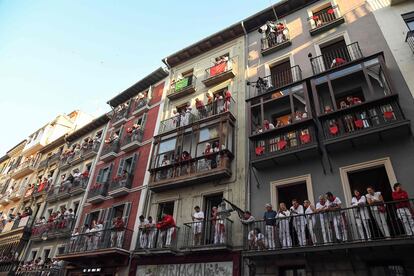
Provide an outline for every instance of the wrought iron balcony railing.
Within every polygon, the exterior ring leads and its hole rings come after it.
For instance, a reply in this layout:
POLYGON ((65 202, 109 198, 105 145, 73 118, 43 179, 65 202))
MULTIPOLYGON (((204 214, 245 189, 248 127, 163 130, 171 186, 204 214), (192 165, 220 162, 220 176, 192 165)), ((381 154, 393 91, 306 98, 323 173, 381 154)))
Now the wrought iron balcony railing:
POLYGON ((233 221, 229 219, 221 219, 219 218, 214 220, 207 220, 198 222, 184 223, 184 231, 183 248, 204 248, 209 247, 213 248, 220 247, 225 247, 230 248, 232 245, 232 231, 233 221))
POLYGON ((299 65, 295 65, 287 70, 281 71, 265 77, 260 77, 254 82, 248 82, 249 87, 249 98, 264 94, 271 91, 274 91, 298 81, 302 80, 302 73, 301 69, 299 65))
POLYGON ((130 132, 131 133, 126 133, 123 138, 120 144, 120 146, 121 150, 126 151, 132 150, 140 146, 142 142, 144 133, 145 132, 141 129, 135 129, 130 132))
POLYGON ((328 7, 323 9, 317 12, 314 12, 312 16, 308 18, 308 22, 310 23, 310 33, 311 35, 315 35, 319 33, 344 23, 344 19, 343 17, 339 15, 339 10, 338 6, 330 6, 328 7))
POLYGON ((98 231, 92 231, 88 233, 77 234, 73 234, 69 241, 66 245, 63 255, 70 254, 82 253, 87 252, 92 252, 104 249, 119 249, 129 251, 132 238, 133 231, 129 229, 109 229, 98 231))
POLYGON ((160 122, 159 133, 160 134, 182 127, 184 127, 203 120, 207 119, 212 118, 217 115, 224 113, 229 112, 234 115, 236 108, 236 104, 233 98, 231 97, 227 99, 218 99, 209 104, 205 105, 201 108, 192 107, 191 110, 182 113, 170 118, 160 122))
MULTIPOLYGON (((266 55, 274 52, 280 49, 285 48, 284 46, 288 47, 291 43, 290 38, 290 33, 288 28, 287 28, 285 24, 281 23, 274 23, 276 27, 274 27, 274 31, 267 31, 266 36, 266 37, 261 39, 261 49, 262 55, 266 55)), ((270 26, 267 27, 270 28, 270 26)))
POLYGON ((130 175, 126 176, 120 176, 112 180, 109 186, 108 190, 108 194, 113 197, 120 196, 127 194, 128 194, 128 190, 132 187, 133 177, 133 175, 130 175))
POLYGON ((217 84, 232 78, 236 76, 234 71, 236 64, 236 59, 235 57, 231 58, 225 57, 227 58, 224 58, 220 61, 215 62, 213 66, 210 67, 205 70, 206 74, 206 78, 202 81, 206 87, 209 87, 217 84))
POLYGON ((387 241, 398 239, 414 239, 414 223, 411 212, 413 205, 413 200, 407 200, 403 201, 398 201, 382 203, 378 203, 374 205, 360 205, 348 208, 331 207, 320 210, 316 210, 311 214, 295 214, 292 212, 283 212, 279 211, 276 219, 264 221, 260 220, 244 226, 244 249, 251 251, 262 252, 274 250, 287 250, 291 248, 303 248, 304 250, 309 247, 320 246, 346 246, 346 244, 360 244, 366 246, 376 241, 386 240, 387 241))
POLYGON ((97 181, 89 190, 88 195, 88 199, 90 199, 94 197, 101 196, 105 197, 107 195, 108 187, 108 182, 98 183, 97 181))
POLYGON ((331 69, 339 67, 353 61, 360 59, 364 57, 360 48, 358 42, 355 42, 350 44, 345 47, 339 47, 335 49, 326 52, 319 56, 315 57, 311 57, 310 60, 312 66, 313 74, 318 74, 326 71, 331 69))
POLYGON ((140 228, 138 231, 138 236, 135 251, 148 251, 155 250, 153 251, 168 250, 173 251, 177 250, 178 244, 177 244, 180 231, 179 227, 173 226, 175 227, 170 227, 163 229, 157 229, 156 227, 148 228, 140 228))
POLYGON ((40 224, 36 225, 36 223, 32 228, 32 232, 31 239, 44 238, 52 238, 58 236, 66 235, 70 235, 74 225, 75 225, 76 219, 75 217, 70 217, 66 218, 62 217, 52 222, 48 222, 44 224, 40 224))
POLYGON ((188 95, 195 92, 196 83, 197 79, 194 75, 190 75, 192 76, 185 77, 181 79, 176 81, 171 85, 170 90, 167 96, 171 100, 179 98, 183 96, 188 95))

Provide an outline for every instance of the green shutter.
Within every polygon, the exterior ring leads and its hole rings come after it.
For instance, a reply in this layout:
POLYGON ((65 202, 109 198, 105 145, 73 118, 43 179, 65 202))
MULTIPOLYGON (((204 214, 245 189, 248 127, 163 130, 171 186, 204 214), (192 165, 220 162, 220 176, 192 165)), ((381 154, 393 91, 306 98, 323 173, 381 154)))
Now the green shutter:
POLYGON ((180 80, 175 83, 175 91, 177 92, 188 86, 188 82, 189 78, 187 77, 185 78, 184 78, 180 80))
POLYGON ((139 154, 135 153, 132 160, 131 167, 129 173, 133 175, 134 175, 135 171, 135 168, 138 157, 138 155, 139 154))
POLYGON ((118 166, 118 170, 117 175, 120 176, 122 175, 122 172, 124 168, 125 162, 125 158, 124 158, 122 159, 121 159, 118 166))

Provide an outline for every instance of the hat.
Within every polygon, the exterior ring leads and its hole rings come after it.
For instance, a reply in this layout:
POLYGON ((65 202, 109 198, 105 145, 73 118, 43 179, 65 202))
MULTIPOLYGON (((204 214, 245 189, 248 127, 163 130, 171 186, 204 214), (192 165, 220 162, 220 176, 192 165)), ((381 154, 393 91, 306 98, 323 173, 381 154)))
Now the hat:
POLYGON ((273 206, 269 203, 268 202, 265 206, 267 209, 267 207, 271 207, 273 206))

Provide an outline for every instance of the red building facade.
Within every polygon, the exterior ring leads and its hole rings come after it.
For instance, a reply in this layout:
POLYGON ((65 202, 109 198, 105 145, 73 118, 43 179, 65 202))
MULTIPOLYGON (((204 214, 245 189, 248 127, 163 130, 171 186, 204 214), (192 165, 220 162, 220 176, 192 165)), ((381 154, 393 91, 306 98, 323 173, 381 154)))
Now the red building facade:
POLYGON ((169 75, 164 69, 160 68, 112 99, 107 103, 112 107, 111 118, 100 150, 98 163, 92 173, 93 179, 89 184, 88 191, 82 213, 69 245, 67 246, 64 254, 58 257, 72 265, 68 275, 81 275, 94 272, 107 274, 122 273, 128 267, 129 251, 134 240, 133 230, 141 198, 145 198, 142 194, 150 156, 152 142, 164 89, 165 78, 169 75))

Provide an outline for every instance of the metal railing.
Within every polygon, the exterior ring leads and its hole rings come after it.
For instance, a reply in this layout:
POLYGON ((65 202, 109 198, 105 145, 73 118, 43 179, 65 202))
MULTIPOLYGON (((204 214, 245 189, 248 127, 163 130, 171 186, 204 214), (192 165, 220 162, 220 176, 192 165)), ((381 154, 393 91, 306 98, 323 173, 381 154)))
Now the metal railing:
POLYGON ((130 133, 126 133, 123 138, 120 146, 122 147, 129 144, 133 142, 136 142, 141 143, 143 139, 143 137, 144 131, 141 129, 135 129, 130 133))
POLYGON ((70 241, 66 244, 64 254, 70 254, 84 252, 88 252, 95 251, 103 249, 123 249, 129 251, 133 232, 132 230, 123 228, 121 229, 109 229, 98 231, 94 231, 92 230, 88 233, 76 234, 72 234, 70 241))
POLYGON ((64 274, 64 267, 57 265, 42 265, 40 266, 31 264, 27 264, 21 263, 18 267, 14 275, 21 276, 41 276, 45 275, 50 276, 63 276, 64 274))
POLYGON ((299 65, 296 65, 286 70, 282 71, 263 77, 259 77, 256 82, 253 83, 251 82, 247 84, 250 86, 249 93, 249 98, 267 93, 267 92, 276 90, 283 87, 298 81, 302 80, 302 73, 301 69, 299 65))
POLYGON ((112 119, 111 120, 111 121, 113 124, 121 120, 122 119, 126 119, 126 116, 127 118, 129 112, 130 104, 126 104, 128 105, 120 110, 116 111, 115 111, 112 119))
POLYGON ((14 173, 21 171, 28 168, 32 168, 34 171, 35 167, 34 169, 35 161, 37 160, 33 159, 29 159, 31 160, 26 160, 18 165, 15 169, 14 173))
POLYGON ((298 150, 312 144, 316 144, 316 135, 315 130, 313 126, 303 126, 303 124, 295 128, 286 129, 285 131, 267 135, 265 138, 258 140, 253 142, 254 144, 251 155, 253 160, 262 158, 267 156, 278 155, 293 150, 298 150))
POLYGON ((214 220, 208 220, 196 222, 184 223, 184 232, 183 247, 203 247, 232 246, 232 229, 233 221, 227 218, 223 219, 218 218, 214 220))
POLYGON ((192 76, 185 77, 181 79, 176 81, 171 85, 170 92, 169 94, 172 94, 181 92, 191 87, 195 87, 197 79, 194 75, 190 75, 192 76))
POLYGON ((222 113, 229 112, 233 114, 236 108, 236 104, 233 98, 228 99, 230 100, 218 99, 209 104, 204 105, 204 107, 198 109, 194 106, 189 110, 175 116, 160 122, 159 134, 167 132, 176 129, 180 127, 184 127, 192 124, 198 121, 209 118, 222 113))
POLYGON ((313 14, 308 20, 310 24, 310 26, 312 30, 320 28, 330 24, 331 23, 338 19, 339 10, 338 6, 330 6, 326 8, 314 13, 313 14))
POLYGON ((83 157, 93 152, 95 154, 97 154, 99 150, 100 144, 100 142, 95 142, 91 144, 86 145, 88 146, 84 148, 82 148, 81 153, 82 157, 83 157))
POLYGON ((107 195, 108 187, 108 182, 99 183, 97 182, 89 189, 88 196, 87 198, 89 199, 98 196, 105 196, 107 195))
POLYGON ((163 229, 157 229, 156 227, 148 228, 140 228, 138 231, 138 236, 135 251, 145 250, 153 250, 168 249, 173 250, 177 249, 178 238, 180 231, 179 227, 173 226, 175 227, 171 227, 163 229))
POLYGON ((302 248, 318 246, 328 246, 361 243, 366 244, 375 240, 414 239, 414 221, 410 210, 413 206, 413 200, 380 203, 373 205, 363 205, 347 208, 332 207, 317 211, 311 214, 295 214, 291 212, 278 212, 278 216, 274 220, 260 221, 256 221, 244 226, 244 250, 250 250, 261 251, 285 249, 292 248, 302 248))
POLYGON ((405 40, 408 44, 414 54, 414 30, 409 30, 411 31, 407 32, 406 40, 405 40))
POLYGON ((52 222, 48 222, 44 224, 34 225, 32 228, 32 233, 31 238, 37 238, 41 237, 45 234, 49 238, 58 235, 70 234, 74 225, 75 225, 76 219, 75 217, 68 218, 64 218, 62 214, 62 217, 52 222))
POLYGON ((230 58, 226 61, 218 62, 213 65, 205 70, 206 72, 206 79, 212 78, 220 75, 230 71, 232 70, 234 65, 235 65, 235 60, 234 58, 230 58))
POLYGON ((135 102, 135 107, 134 111, 137 111, 143 108, 147 105, 149 105, 149 99, 147 98, 143 98, 141 99, 137 99, 135 102))
POLYGON ((175 179, 184 178, 194 177, 198 174, 203 173, 209 171, 213 173, 218 170, 228 169, 229 171, 231 168, 231 159, 232 153, 228 150, 222 150, 206 155, 200 156, 186 160, 178 161, 168 165, 162 166, 152 170, 154 170, 154 173, 152 176, 152 182, 154 183, 167 180, 171 181, 175 179))
POLYGON ((37 169, 41 169, 46 167, 49 161, 49 158, 47 158, 39 162, 38 167, 37 165, 37 169))
POLYGON ((402 112, 398 104, 398 100, 394 97, 391 97, 357 105, 332 113, 320 117, 323 129, 323 132, 326 139, 341 137, 346 137, 346 136, 359 133, 376 128, 380 128, 404 119, 402 112))
POLYGON ((120 145, 119 139, 112 142, 108 144, 105 144, 102 150, 101 157, 107 154, 112 153, 118 153, 120 145))
POLYGON ((132 185, 133 177, 133 175, 129 175, 128 177, 118 177, 112 180, 109 186, 108 191, 113 191, 122 188, 126 188, 130 189, 132 185))
POLYGON ((290 33, 288 28, 283 24, 283 28, 277 29, 277 28, 273 31, 267 33, 266 38, 262 38, 261 41, 261 50, 262 52, 267 50, 278 46, 286 42, 290 41, 290 33))
POLYGON ((312 66, 313 74, 317 74, 321 73, 330 69, 339 67, 353 61, 360 59, 364 57, 360 48, 358 42, 355 42, 350 44, 345 47, 339 47, 323 53, 319 56, 311 57, 310 60, 312 66))

